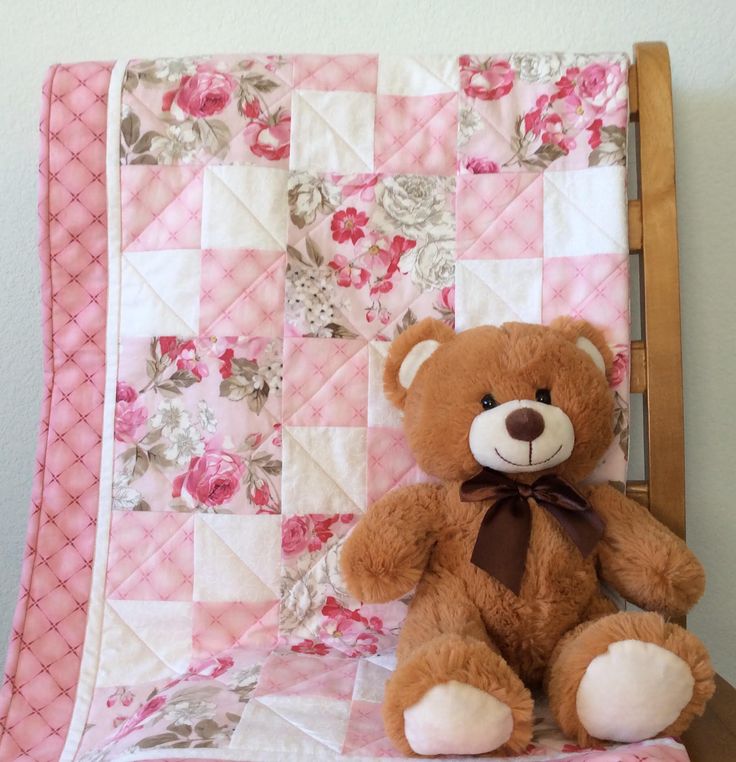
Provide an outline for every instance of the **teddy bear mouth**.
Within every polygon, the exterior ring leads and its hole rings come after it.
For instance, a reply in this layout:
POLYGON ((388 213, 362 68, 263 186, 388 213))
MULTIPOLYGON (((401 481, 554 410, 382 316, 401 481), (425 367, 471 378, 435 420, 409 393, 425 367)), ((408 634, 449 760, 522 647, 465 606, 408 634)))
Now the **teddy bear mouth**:
POLYGON ((542 465, 553 459, 562 449, 563 445, 561 444, 554 453, 547 458, 539 461, 533 462, 532 459, 532 443, 529 444, 529 463, 517 463, 506 458, 501 454, 497 448, 494 448, 496 454, 505 462, 511 465, 519 467, 525 467, 542 465))

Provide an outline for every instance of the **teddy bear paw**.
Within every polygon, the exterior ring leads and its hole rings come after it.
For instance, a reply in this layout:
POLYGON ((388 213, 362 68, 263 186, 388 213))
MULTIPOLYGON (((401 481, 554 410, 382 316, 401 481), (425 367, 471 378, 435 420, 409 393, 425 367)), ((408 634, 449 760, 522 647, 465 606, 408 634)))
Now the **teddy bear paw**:
POLYGON ((693 694, 694 679, 688 663, 674 653, 653 643, 630 639, 610 643, 606 652, 594 658, 587 667, 578 687, 576 705, 579 720, 588 733, 596 738, 620 742, 633 742, 652 738, 676 721, 682 711, 689 703, 693 694))
POLYGON ((452 754, 478 754, 495 750, 502 745, 511 737, 514 723, 511 708, 490 694, 471 685, 453 680, 433 687, 415 704, 404 711, 404 731, 406 739, 414 752, 421 755, 452 754))

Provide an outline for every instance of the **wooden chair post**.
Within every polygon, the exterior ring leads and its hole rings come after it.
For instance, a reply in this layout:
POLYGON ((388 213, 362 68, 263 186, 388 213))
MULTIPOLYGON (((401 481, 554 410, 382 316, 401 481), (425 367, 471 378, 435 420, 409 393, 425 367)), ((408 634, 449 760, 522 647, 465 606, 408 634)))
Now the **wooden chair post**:
POLYGON ((674 144, 671 79, 668 49, 664 43, 641 43, 634 46, 638 119, 639 198, 641 217, 641 268, 644 294, 643 331, 646 359, 645 415, 648 493, 650 511, 680 537, 685 537, 684 435, 679 288, 679 263, 677 235, 674 144))

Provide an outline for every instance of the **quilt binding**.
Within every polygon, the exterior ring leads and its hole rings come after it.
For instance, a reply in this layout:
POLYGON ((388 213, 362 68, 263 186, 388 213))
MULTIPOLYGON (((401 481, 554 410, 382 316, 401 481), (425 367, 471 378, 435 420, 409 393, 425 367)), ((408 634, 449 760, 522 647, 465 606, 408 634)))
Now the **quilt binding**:
POLYGON ((118 340, 120 313, 121 227, 119 140, 119 128, 121 113, 121 90, 127 66, 127 59, 120 59, 115 62, 110 79, 108 95, 108 113, 106 139, 106 173, 108 240, 108 299, 107 306, 105 391, 99 489, 99 503, 91 588, 88 603, 88 616, 76 700, 60 762, 71 762, 74 758, 85 728, 94 688, 99 660, 104 609, 104 588, 111 519, 112 474, 114 450, 114 438, 103 434, 114 429, 115 395, 118 364, 118 340))
MULTIPOLYGON (((115 409, 115 393, 119 354, 120 294, 122 249, 119 127, 122 107, 121 93, 128 63, 128 58, 117 60, 111 72, 108 95, 106 144, 106 166, 108 238, 108 297, 107 304, 105 392, 99 488, 99 504, 91 588, 88 603, 88 616, 76 699, 60 762, 73 762, 83 735, 92 701, 101 648, 102 625, 105 607, 105 575, 110 536, 112 481, 114 439, 103 434, 113 430, 115 409)), ((242 750, 222 748, 213 757, 213 749, 188 750, 186 758, 242 760, 242 750)), ((171 750, 161 749, 135 752, 122 755, 118 760, 135 760, 172 759, 171 750)), ((647 744, 683 749, 682 745, 672 739, 654 739, 647 744)), ((553 757, 531 756, 529 760, 575 759, 579 754, 562 753, 553 757)), ((281 751, 258 751, 258 759, 278 761, 281 751)), ((49 375, 44 400, 44 412, 50 404, 53 375, 49 375)), ((50 326, 44 326, 44 337, 48 345, 45 360, 51 353, 50 326)), ((301 753, 300 760, 325 760, 325 755, 315 756, 301 753)), ((40 445, 37 460, 43 474, 43 452, 40 445)), ((355 762, 368 762, 375 757, 354 756, 355 762)), ((43 487, 42 480, 34 485, 34 499, 43 487)), ((49 297, 50 284, 44 280, 44 299, 49 297)), ((24 579, 32 563, 26 559, 24 579)), ((341 754, 333 753, 334 760, 341 759, 341 754)), ((591 753, 587 751, 579 753, 581 757, 591 753)), ((40 245, 47 244, 48 235, 40 245)), ((35 525, 30 525, 30 536, 35 525)))

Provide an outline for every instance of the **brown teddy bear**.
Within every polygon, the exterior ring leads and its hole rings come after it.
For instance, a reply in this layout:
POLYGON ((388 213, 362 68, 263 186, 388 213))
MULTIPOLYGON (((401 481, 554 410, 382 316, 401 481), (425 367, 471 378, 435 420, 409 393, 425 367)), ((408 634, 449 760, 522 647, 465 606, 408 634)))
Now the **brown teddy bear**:
POLYGON ((582 486, 612 440, 611 353, 601 333, 586 322, 561 319, 547 327, 517 323, 476 328, 456 334, 442 322, 426 319, 403 332, 390 347, 384 378, 386 395, 403 413, 404 431, 420 467, 441 481, 394 489, 370 508, 347 540, 340 563, 351 594, 366 602, 386 602, 416 590, 398 645, 398 667, 386 687, 383 711, 387 734, 403 753, 425 755, 523 752, 532 737, 533 701, 528 687, 543 682, 555 717, 563 732, 584 746, 599 740, 626 742, 682 733, 714 692, 713 672, 706 649, 694 635, 663 618, 683 615, 704 592, 704 569, 684 543, 639 505, 608 485, 582 486), (620 612, 600 589, 603 581, 628 600, 653 613, 620 612))

